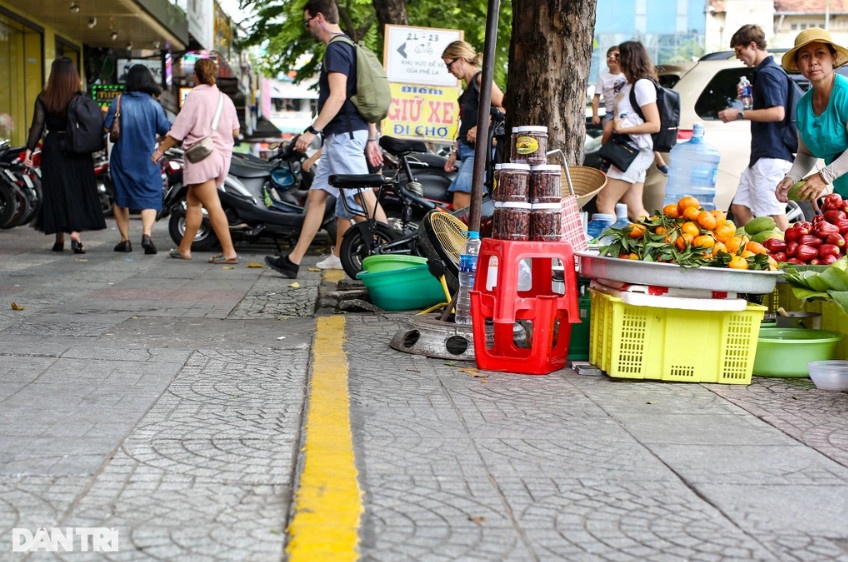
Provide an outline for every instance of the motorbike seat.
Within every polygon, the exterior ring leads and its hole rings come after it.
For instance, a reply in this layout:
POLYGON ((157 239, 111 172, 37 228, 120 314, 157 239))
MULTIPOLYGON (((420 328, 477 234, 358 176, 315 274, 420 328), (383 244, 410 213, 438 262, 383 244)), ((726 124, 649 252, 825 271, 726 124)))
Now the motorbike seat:
POLYGON ((268 176, 275 166, 271 163, 265 163, 249 161, 239 158, 232 158, 229 171, 229 174, 239 178, 259 178, 268 176))
POLYGON ((342 189, 347 188, 354 188, 361 189, 369 187, 378 187, 391 185, 395 182, 391 178, 387 178, 379 174, 334 174, 329 177, 329 184, 334 187, 342 189))
POLYGON ((389 136, 382 136, 379 141, 380 147, 389 153, 395 156, 405 155, 411 153, 427 153, 428 151, 425 142, 418 140, 412 140, 400 139, 389 136))

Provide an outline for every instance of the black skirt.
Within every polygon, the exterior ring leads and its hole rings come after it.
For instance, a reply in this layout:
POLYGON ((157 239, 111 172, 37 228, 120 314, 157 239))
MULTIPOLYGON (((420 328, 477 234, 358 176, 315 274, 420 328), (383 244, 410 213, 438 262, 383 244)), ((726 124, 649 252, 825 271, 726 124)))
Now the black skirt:
POLYGON ((67 154, 61 149, 61 139, 64 133, 58 132, 49 132, 44 139, 42 147, 41 164, 43 195, 43 202, 40 213, 33 219, 32 227, 47 234, 105 229, 106 225, 97 189, 92 156, 67 154))

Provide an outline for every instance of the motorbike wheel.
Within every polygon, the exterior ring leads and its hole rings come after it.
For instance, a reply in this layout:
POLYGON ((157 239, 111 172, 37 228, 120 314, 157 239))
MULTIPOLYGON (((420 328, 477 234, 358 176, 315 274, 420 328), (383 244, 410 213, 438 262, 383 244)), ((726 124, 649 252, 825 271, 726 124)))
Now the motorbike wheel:
POLYGON ((12 215, 1 228, 6 229, 10 229, 21 224, 22 224, 23 219, 30 211, 30 204, 28 199, 21 188, 17 186, 11 186, 14 200, 13 207, 14 209, 12 215))
POLYGON ((372 254, 375 248, 394 241, 400 238, 400 234, 384 223, 375 223, 372 232, 372 239, 370 243, 363 231, 368 229, 363 229, 353 226, 344 234, 340 249, 340 259, 344 270, 349 277, 356 280, 356 275, 363 270, 362 260, 372 254))
MULTIPOLYGON (((208 219, 204 216, 199 229, 191 246, 192 251, 208 251, 214 249, 219 243, 208 219)), ((172 239, 176 244, 180 244, 185 232, 185 217, 184 212, 175 212, 170 215, 169 224, 169 233, 172 239)))
POLYGON ((9 184, 1 180, 0 181, 0 227, 3 227, 10 222, 16 210, 16 200, 13 187, 9 184))

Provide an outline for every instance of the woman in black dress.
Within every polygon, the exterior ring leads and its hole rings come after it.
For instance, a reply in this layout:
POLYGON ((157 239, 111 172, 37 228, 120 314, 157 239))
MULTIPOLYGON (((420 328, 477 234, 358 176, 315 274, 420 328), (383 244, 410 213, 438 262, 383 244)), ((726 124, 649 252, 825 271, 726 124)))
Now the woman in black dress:
POLYGON ((72 252, 79 254, 86 253, 79 236, 81 231, 106 229, 106 225, 99 199, 91 154, 70 154, 63 151, 62 144, 67 122, 67 110, 72 99, 81 93, 80 77, 73 62, 69 57, 59 57, 52 62, 51 72, 44 90, 36 99, 34 115, 25 154, 25 166, 32 166, 32 153, 41 138, 45 128, 47 132, 42 145, 41 163, 43 194, 44 198, 40 213, 33 219, 32 227, 47 234, 56 234, 52 251, 63 252, 65 232, 70 234, 72 252))

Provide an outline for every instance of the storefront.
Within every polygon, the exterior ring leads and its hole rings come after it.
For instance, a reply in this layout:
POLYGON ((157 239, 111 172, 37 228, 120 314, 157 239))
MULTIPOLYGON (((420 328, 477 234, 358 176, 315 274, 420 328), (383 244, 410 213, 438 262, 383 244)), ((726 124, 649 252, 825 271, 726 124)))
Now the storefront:
POLYGON ((25 144, 36 96, 41 92, 54 59, 63 55, 71 58, 79 70, 85 87, 90 90, 93 85, 119 84, 117 60, 166 60, 171 51, 182 52, 190 43, 185 13, 167 0, 137 0, 130 2, 112 2, 104 12, 102 3, 60 3, 55 0, 0 0, 0 85, 0 141, 7 140, 14 146, 25 144))

